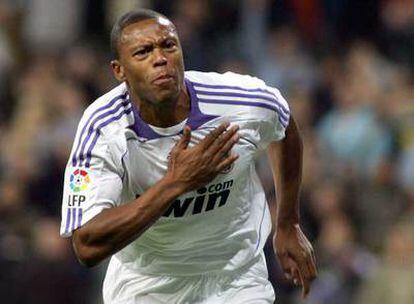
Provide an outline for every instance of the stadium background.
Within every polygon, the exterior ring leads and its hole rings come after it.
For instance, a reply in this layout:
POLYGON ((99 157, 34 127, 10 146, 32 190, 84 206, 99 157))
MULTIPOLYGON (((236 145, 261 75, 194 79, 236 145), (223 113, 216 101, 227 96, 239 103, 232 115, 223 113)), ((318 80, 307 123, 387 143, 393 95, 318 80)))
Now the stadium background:
MULTIPOLYGON (((287 99, 302 130, 305 144, 302 201, 302 223, 315 248, 318 259, 319 275, 307 300, 302 302, 298 290, 285 281, 274 261, 269 261, 270 277, 276 285, 278 303, 341 304, 352 303, 413 304, 414 300, 414 90, 413 82, 414 54, 414 1, 406 0, 277 0, 210 1, 192 0, 171 1, 95 0, 0 0, 0 297, 2 303, 100 303, 100 287, 105 266, 89 269, 81 267, 75 259, 69 242, 58 237, 63 174, 78 120, 88 104, 115 84, 108 64, 110 59, 108 35, 116 16, 134 7, 151 7, 167 15, 177 25, 184 50, 186 69, 232 71, 256 75, 281 90, 287 99)), ((272 205, 273 188, 269 169, 263 158, 258 160, 258 167, 272 205)))

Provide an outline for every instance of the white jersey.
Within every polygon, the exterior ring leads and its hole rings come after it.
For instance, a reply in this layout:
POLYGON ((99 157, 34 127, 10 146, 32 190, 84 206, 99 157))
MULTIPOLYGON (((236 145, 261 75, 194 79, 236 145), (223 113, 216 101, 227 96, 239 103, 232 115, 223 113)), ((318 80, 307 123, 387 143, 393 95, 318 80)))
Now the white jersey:
MULTIPOLYGON (((190 146, 198 143, 212 130, 224 121, 239 125, 240 140, 232 150, 239 155, 238 160, 227 170, 218 175, 213 181, 205 186, 178 197, 158 220, 138 238, 113 256, 117 263, 140 274, 181 276, 213 272, 225 272, 239 269, 260 255, 271 228, 270 216, 264 193, 254 167, 254 159, 270 142, 283 139, 289 119, 289 107, 277 89, 268 86, 257 78, 228 72, 223 74, 189 71, 185 73, 186 86, 191 98, 191 108, 186 124, 190 126, 192 131, 190 146)), ((125 84, 121 84, 89 106, 80 122, 71 155, 66 169, 62 210, 61 235, 67 237, 106 208, 112 208, 131 202, 162 178, 166 174, 169 152, 180 137, 184 123, 165 129, 151 127, 141 119, 137 109, 130 100, 125 84)), ((122 271, 112 271, 113 275, 122 276, 122 271)))

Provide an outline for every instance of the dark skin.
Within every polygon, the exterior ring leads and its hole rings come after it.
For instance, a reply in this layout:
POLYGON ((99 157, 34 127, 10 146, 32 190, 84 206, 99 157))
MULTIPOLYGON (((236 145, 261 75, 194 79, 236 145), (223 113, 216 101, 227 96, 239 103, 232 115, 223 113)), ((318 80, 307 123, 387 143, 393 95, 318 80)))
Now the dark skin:
MULTIPOLYGON (((238 141, 238 126, 229 127, 229 123, 224 123, 209 134, 198 144, 190 148, 188 146, 191 136, 191 130, 186 126, 182 137, 171 151, 169 165, 165 176, 136 199, 123 205, 105 210, 74 232, 72 240, 74 248, 79 260, 87 266, 92 266, 120 250, 140 236, 147 229, 166 211, 172 202, 182 194, 196 189, 209 183, 223 170, 236 161, 238 156, 231 153, 231 149, 238 141)), ((182 51, 178 36, 173 24, 165 18, 144 20, 130 25, 123 29, 118 45, 119 57, 110 62, 115 76, 118 80, 127 84, 131 99, 136 104, 140 111, 141 118, 149 124, 160 127, 169 127, 177 124, 187 118, 190 110, 190 99, 184 83, 184 67, 182 51)), ((286 273, 303 286, 304 295, 308 294, 310 283, 316 275, 315 261, 311 245, 303 234, 299 227, 298 202, 302 165, 301 160, 302 155, 300 135, 292 118, 287 130, 286 139, 271 144, 268 149, 269 158, 274 172, 279 172, 275 178, 281 197, 278 203, 278 219, 275 226, 277 235, 274 244, 281 264, 286 273)))
POLYGON ((272 214, 275 219, 274 229, 273 246, 285 275, 287 279, 292 280, 295 285, 301 285, 303 298, 307 296, 310 290, 310 284, 317 277, 316 260, 312 246, 302 231, 299 224, 300 219, 299 214, 299 197, 302 173, 302 141, 295 121, 292 116, 286 131, 286 137, 282 140, 278 142, 272 142, 267 149, 268 158, 272 169, 276 189, 278 189, 277 205, 276 214, 272 214))
POLYGON ((118 46, 119 58, 111 62, 115 77, 120 81, 125 81, 132 98, 140 110, 140 114, 143 120, 152 125, 160 127, 168 127, 174 125, 188 117, 190 109, 189 97, 184 84, 184 71, 183 54, 177 33, 173 24, 163 17, 160 21, 150 19, 129 25, 123 29, 118 46))

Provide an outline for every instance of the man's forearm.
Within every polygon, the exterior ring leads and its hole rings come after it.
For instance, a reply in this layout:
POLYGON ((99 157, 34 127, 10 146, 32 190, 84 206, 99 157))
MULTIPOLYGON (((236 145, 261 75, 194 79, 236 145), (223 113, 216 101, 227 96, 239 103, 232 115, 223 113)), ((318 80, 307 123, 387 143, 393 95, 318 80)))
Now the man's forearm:
POLYGON ((299 196, 302 174, 302 160, 303 146, 301 137, 295 121, 292 116, 291 118, 286 133, 286 137, 281 141, 270 145, 268 149, 268 155, 271 162, 277 193, 277 207, 276 226, 275 228, 287 225, 295 224, 299 223, 299 196))
POLYGON ((74 248, 79 260, 84 264, 88 266, 92 266, 121 249, 138 237, 160 217, 167 209, 174 200, 185 191, 169 178, 164 178, 147 190, 143 195, 131 202, 117 207, 108 209, 103 211, 81 228, 74 232, 73 241, 74 248))

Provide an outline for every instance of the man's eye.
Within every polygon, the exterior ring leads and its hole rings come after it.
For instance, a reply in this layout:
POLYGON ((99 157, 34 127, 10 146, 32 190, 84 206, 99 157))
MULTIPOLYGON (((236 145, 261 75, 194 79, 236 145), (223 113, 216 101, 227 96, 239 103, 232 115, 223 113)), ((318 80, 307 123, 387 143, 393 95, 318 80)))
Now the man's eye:
POLYGON ((170 49, 174 47, 176 46, 174 45, 176 45, 174 41, 166 41, 164 45, 165 48, 170 49))
POLYGON ((144 49, 140 49, 134 52, 133 55, 136 56, 144 56, 150 52, 150 48, 142 48, 144 49))

